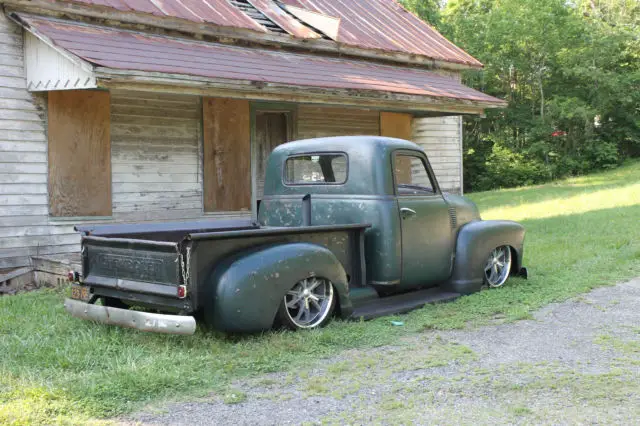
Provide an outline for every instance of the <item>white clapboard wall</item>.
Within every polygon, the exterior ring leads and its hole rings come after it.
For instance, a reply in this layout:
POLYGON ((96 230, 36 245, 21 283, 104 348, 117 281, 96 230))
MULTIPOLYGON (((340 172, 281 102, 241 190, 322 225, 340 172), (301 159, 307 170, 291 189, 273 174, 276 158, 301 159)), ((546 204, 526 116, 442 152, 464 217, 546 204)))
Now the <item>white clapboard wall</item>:
POLYGON ((0 13, 0 269, 27 265, 31 256, 70 253, 79 251, 80 236, 73 230, 74 225, 99 222, 110 223, 207 218, 203 215, 202 196, 201 110, 199 97, 112 91, 112 157, 113 217, 105 220, 71 218, 67 219, 50 217, 48 211, 47 178, 46 93, 29 93, 26 85, 22 30, 0 13))
POLYGON ((161 94, 151 92, 111 91, 111 128, 113 216, 118 221, 198 218, 203 213, 202 164, 200 152, 201 130, 201 99, 196 96, 161 94))
POLYGON ((417 118, 413 120, 413 141, 421 146, 428 155, 430 162, 442 190, 453 193, 460 193, 462 185, 462 133, 460 116, 446 116, 443 117, 417 118))
POLYGON ((297 111, 297 139, 302 139, 333 136, 356 135, 380 135, 380 115, 378 111, 350 108, 331 107, 308 105, 300 105, 297 111))
POLYGON ((46 95, 33 95, 27 91, 24 69, 22 30, 0 13, 0 268, 27 265, 31 255, 62 253, 76 251, 80 238, 73 230, 73 225, 68 223, 52 224, 48 216, 46 120, 46 95))
POLYGON ((128 222, 244 217, 250 216, 250 212, 224 212, 203 214, 202 104, 199 96, 136 91, 111 90, 111 146, 113 222, 123 223, 128 222))

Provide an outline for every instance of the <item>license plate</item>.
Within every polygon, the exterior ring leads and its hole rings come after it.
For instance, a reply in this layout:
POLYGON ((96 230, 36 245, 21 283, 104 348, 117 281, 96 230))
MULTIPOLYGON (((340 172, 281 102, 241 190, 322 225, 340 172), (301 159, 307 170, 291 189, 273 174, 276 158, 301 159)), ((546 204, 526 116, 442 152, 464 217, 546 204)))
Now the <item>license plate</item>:
POLYGON ((91 296, 89 291, 89 287, 77 285, 78 284, 73 284, 71 288, 71 298, 80 300, 87 301, 89 300, 91 296))

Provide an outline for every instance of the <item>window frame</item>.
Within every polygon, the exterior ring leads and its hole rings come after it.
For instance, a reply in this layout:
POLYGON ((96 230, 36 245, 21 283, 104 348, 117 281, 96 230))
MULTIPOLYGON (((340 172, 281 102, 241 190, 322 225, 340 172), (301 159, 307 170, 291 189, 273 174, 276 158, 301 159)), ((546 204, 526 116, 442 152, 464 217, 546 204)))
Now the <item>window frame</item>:
POLYGON ((343 186, 348 182, 350 173, 350 166, 349 157, 347 153, 343 151, 321 151, 319 152, 312 152, 293 154, 286 157, 282 164, 282 174, 281 178, 283 186, 287 187, 308 186, 343 186), (340 155, 344 157, 346 161, 346 166, 345 179, 341 182, 327 182, 315 183, 311 182, 307 183, 288 183, 286 177, 287 167, 286 165, 288 160, 293 158, 313 156, 314 155, 340 155))
POLYGON ((406 149, 399 149, 393 151, 391 154, 391 171, 393 183, 393 192, 396 197, 424 197, 441 196, 442 194, 437 180, 425 153, 421 151, 406 149), (398 184, 396 178, 396 158, 400 155, 415 157, 421 160, 434 190, 432 193, 414 194, 398 194, 398 184))

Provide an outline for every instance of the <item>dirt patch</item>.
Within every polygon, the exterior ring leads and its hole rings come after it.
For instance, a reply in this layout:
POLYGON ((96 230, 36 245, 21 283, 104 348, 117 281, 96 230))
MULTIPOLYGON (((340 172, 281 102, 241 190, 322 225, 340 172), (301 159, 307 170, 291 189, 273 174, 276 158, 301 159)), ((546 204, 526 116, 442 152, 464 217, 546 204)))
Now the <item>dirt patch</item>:
POLYGON ((154 407, 131 416, 125 422, 149 424, 231 424, 235 425, 325 423, 343 424, 388 423, 448 424, 543 423, 563 424, 586 423, 633 424, 640 415, 640 278, 614 287, 602 288, 564 303, 550 305, 536 313, 533 319, 470 330, 425 333, 405 339, 397 346, 344 352, 337 359, 325 360, 288 373, 273 374, 235 384, 223 393, 189 403, 172 403, 154 407))

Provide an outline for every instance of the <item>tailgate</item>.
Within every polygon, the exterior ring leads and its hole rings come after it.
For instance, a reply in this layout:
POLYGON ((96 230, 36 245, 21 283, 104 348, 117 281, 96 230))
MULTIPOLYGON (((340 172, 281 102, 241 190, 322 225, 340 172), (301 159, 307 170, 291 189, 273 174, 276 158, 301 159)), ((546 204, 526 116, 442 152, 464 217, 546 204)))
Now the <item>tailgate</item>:
POLYGON ((178 297, 177 292, 178 287, 181 283, 181 266, 182 260, 179 243, 86 236, 82 240, 83 282, 87 285, 128 292, 151 294, 159 296, 178 297))

